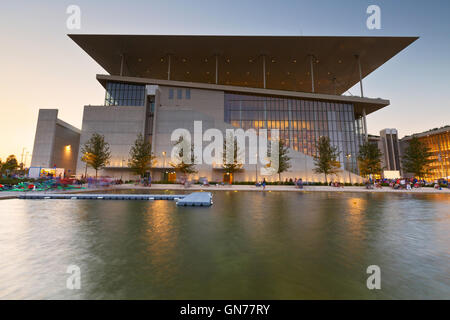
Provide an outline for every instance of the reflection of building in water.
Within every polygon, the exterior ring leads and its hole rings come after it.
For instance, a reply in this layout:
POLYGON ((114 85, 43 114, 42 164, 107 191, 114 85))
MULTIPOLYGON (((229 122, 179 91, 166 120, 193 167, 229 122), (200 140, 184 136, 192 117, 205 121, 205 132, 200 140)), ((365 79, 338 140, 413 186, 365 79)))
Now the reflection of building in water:
POLYGON ((432 162, 429 166, 430 171, 425 178, 431 180, 439 179, 444 177, 449 178, 450 170, 450 126, 444 126, 446 127, 437 128, 410 136, 406 136, 400 140, 401 152, 404 153, 409 143, 413 136, 416 137, 429 148, 432 153, 431 158, 432 162))

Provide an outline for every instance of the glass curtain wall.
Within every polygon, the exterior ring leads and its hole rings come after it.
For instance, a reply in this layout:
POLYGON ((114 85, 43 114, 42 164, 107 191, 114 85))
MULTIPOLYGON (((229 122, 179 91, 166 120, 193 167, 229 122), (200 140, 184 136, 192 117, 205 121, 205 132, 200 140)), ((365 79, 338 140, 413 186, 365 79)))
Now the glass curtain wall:
POLYGON ((144 106, 145 102, 145 85, 129 84, 112 82, 108 82, 107 84, 105 100, 105 106, 144 106))
POLYGON ((328 136, 332 145, 337 147, 340 152, 339 160, 345 169, 357 173, 357 155, 364 136, 361 118, 355 119, 353 104, 305 100, 299 99, 246 95, 231 93, 225 93, 225 121, 236 127, 246 130, 252 128, 257 130, 263 128, 280 130, 280 136, 290 148, 311 156, 316 156, 316 143, 320 136, 328 136), (346 155, 352 155, 347 160, 346 155))

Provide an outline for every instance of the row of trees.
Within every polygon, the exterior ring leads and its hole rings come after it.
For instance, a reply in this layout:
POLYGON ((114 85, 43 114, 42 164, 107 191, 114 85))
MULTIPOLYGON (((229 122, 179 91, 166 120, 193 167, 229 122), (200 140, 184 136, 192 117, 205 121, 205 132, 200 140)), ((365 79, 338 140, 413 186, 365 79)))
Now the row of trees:
MULTIPOLYGON (((402 159, 403 168, 404 172, 412 172, 416 177, 423 178, 429 172, 429 165, 432 161, 430 158, 432 154, 429 148, 416 137, 412 137, 402 159)), ((317 145, 317 156, 314 157, 315 166, 314 171, 317 173, 324 174, 326 183, 328 175, 336 174, 340 169, 340 163, 338 159, 340 152, 335 146, 332 146, 328 137, 323 136, 319 138, 317 145)), ((383 169, 381 160, 382 154, 377 145, 366 142, 359 147, 359 153, 357 158, 360 174, 366 177, 372 175, 381 174, 383 169)))
MULTIPOLYGON (((431 162, 430 157, 432 152, 417 138, 413 136, 402 158, 404 172, 411 172, 422 179, 428 171, 428 166, 431 162)), ((341 153, 336 146, 332 146, 328 137, 322 135, 316 144, 317 154, 314 158, 315 167, 314 172, 325 175, 325 181, 328 182, 328 176, 335 174, 340 170, 341 165, 338 159, 341 153)), ((94 133, 87 143, 81 149, 82 159, 86 164, 86 171, 88 166, 92 167, 96 173, 96 179, 99 171, 108 164, 111 157, 109 145, 101 134, 94 133)), ((151 145, 140 133, 131 149, 127 165, 138 175, 142 177, 154 166, 155 157, 152 153, 151 145)), ((357 159, 360 173, 363 177, 382 173, 381 153, 377 145, 366 142, 360 147, 357 159)), ((185 146, 186 141, 181 137, 174 144, 181 147, 178 155, 179 161, 175 164, 171 163, 172 167, 180 172, 185 176, 196 172, 193 145, 185 146), (184 161, 183 151, 191 147, 191 161, 184 161)), ((232 174, 241 169, 244 165, 238 161, 240 152, 236 138, 224 142, 223 169, 232 174), (233 162, 226 162, 226 153, 229 148, 233 148, 233 162)), ((281 174, 291 167, 288 147, 282 138, 279 142, 279 160, 277 173, 281 182, 281 174)), ((17 160, 8 158, 6 166, 17 166, 17 160)))
MULTIPOLYGON (((81 150, 82 156, 81 160, 86 163, 85 170, 85 177, 87 174, 87 168, 89 167, 94 168, 96 180, 98 177, 98 171, 105 167, 109 164, 111 156, 110 147, 108 142, 106 142, 104 136, 97 133, 94 133, 88 141, 83 146, 81 150)), ((152 166, 155 158, 151 151, 151 144, 147 142, 141 134, 139 134, 130 150, 130 157, 128 160, 128 166, 138 175, 142 177, 152 166)))
MULTIPOLYGON (((98 177, 98 171, 107 166, 111 157, 109 143, 105 141, 104 136, 95 132, 88 141, 83 146, 81 150, 82 156, 82 161, 86 163, 85 170, 85 177, 87 174, 87 168, 90 167, 94 169, 96 178, 98 177)), ((128 167, 141 177, 154 166, 155 158, 152 152, 151 144, 145 140, 143 136, 139 134, 130 150, 128 162, 128 167)), ((180 147, 178 154, 178 160, 176 164, 170 163, 172 167, 180 172, 185 176, 191 174, 196 173, 193 146, 184 145, 187 141, 181 137, 173 144, 180 147), (191 147, 191 157, 190 161, 184 161, 183 152, 191 147)), ((233 173, 241 169, 243 164, 238 161, 240 152, 236 138, 229 146, 225 140, 224 144, 223 167, 226 172, 233 173), (229 148, 233 148, 233 161, 227 164, 226 157, 226 153, 229 148)), ((277 172, 281 181, 281 173, 287 171, 291 166, 289 162, 288 148, 283 140, 280 140, 279 147, 279 166, 277 172)))

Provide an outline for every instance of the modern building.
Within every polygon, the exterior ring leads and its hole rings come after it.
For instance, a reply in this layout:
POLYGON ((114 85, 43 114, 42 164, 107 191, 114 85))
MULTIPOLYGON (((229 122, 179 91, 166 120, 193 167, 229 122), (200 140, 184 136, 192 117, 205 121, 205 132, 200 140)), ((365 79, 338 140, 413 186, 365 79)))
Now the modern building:
MULTIPOLYGON (((202 121, 203 131, 214 127, 222 131, 228 128, 278 129, 289 147, 292 168, 282 175, 282 179, 300 177, 309 181, 322 181, 324 177, 313 172, 316 141, 321 136, 327 136, 340 152, 339 160, 342 170, 334 179, 346 181, 351 177, 353 182, 360 181, 356 160, 359 147, 368 136, 366 116, 389 105, 389 100, 365 97, 363 93, 363 79, 417 39, 416 37, 309 37, 287 36, 177 36, 143 35, 68 35, 109 74, 97 75, 97 79, 105 90, 105 101, 101 105, 84 107, 80 144, 84 144, 94 132, 101 133, 110 144, 112 157, 109 165, 100 174, 111 176, 132 177, 127 165, 130 148, 138 134, 143 134, 150 143, 157 162, 153 172, 154 179, 175 179, 176 175, 169 159, 173 145, 171 134, 176 128, 184 128, 192 132, 194 121, 202 121), (358 82, 361 90, 361 96, 343 95, 358 82)), ((220 165, 197 165, 197 177, 205 177, 213 181, 227 180, 227 173, 220 165)), ((245 165, 235 176, 233 180, 250 181, 262 179, 256 165, 245 165)), ((83 174, 85 166, 78 154, 77 174, 83 174)), ((279 176, 269 176, 267 180, 276 180, 279 176)))
POLYGON ((382 152, 383 156, 382 159, 383 177, 388 178, 399 178, 401 175, 401 170, 400 149, 397 129, 389 128, 391 129, 384 129, 380 131, 380 139, 378 147, 382 152))
MULTIPOLYGON (((408 146, 409 142, 413 137, 417 137, 422 142, 431 150, 432 154, 431 158, 432 162, 429 166, 429 171, 425 178, 427 180, 435 180, 443 178, 450 179, 450 126, 443 126, 445 127, 438 128, 404 137, 400 141, 401 154, 403 154, 408 146)), ((412 175, 409 173, 404 173, 407 175, 412 175)))
POLYGON ((46 174, 50 173, 54 175, 59 174, 67 176, 75 174, 78 156, 80 141, 81 131, 69 124, 59 119, 58 118, 58 110, 54 109, 40 109, 39 112, 31 163, 30 170, 30 176, 37 177, 42 174, 46 174))

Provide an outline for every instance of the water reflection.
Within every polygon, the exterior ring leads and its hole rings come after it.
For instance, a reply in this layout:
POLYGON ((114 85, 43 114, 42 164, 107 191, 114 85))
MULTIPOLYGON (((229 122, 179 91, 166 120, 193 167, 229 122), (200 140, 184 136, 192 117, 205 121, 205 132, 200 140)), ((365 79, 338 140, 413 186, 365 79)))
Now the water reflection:
POLYGON ((171 201, 8 200, 1 202, 0 213, 0 298, 52 298, 75 299, 83 298, 174 299, 269 299, 338 298, 342 299, 415 298, 450 298, 449 267, 450 228, 449 197, 444 195, 423 195, 327 193, 231 192, 214 192, 214 205, 209 208, 179 208, 171 201), (380 265, 382 272, 382 290, 375 292, 366 289, 366 267, 373 264, 380 265), (66 290, 66 267, 72 264, 80 266, 82 274, 82 291, 66 290))

